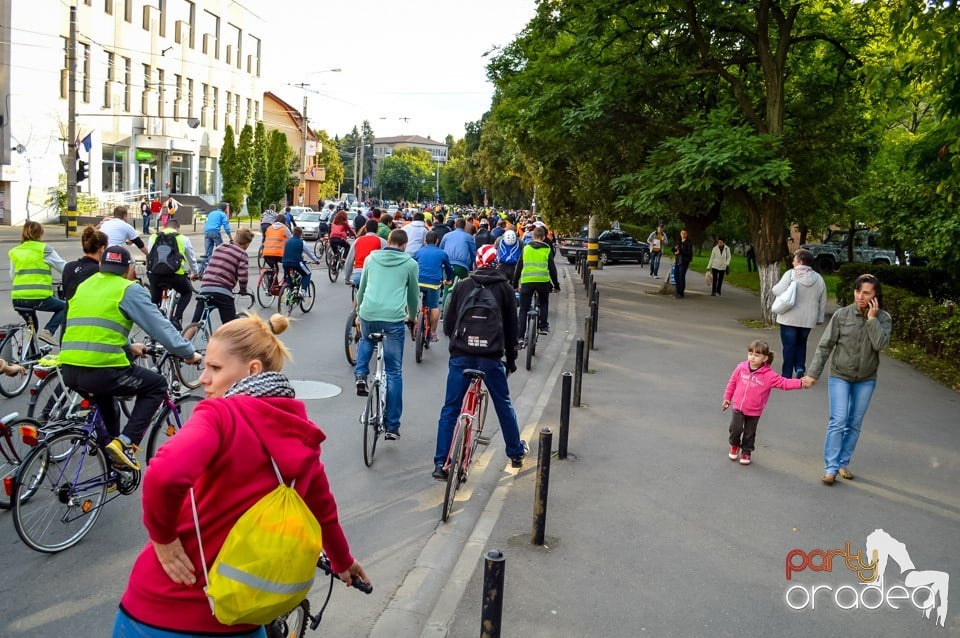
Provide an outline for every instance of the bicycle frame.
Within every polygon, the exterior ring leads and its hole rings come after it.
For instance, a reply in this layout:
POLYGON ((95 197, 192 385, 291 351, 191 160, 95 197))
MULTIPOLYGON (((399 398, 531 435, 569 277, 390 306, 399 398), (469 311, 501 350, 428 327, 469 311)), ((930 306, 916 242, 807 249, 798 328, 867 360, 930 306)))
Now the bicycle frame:
MULTIPOLYGON (((471 381, 465 394, 455 428, 453 440, 457 438, 461 428, 466 427, 465 436, 465 442, 461 459, 461 466, 465 472, 471 462, 476 446, 473 439, 480 437, 483 425, 482 412, 482 400, 484 393, 482 377, 475 377, 471 381)), ((449 468, 452 458, 452 449, 448 453, 445 467, 449 468)))

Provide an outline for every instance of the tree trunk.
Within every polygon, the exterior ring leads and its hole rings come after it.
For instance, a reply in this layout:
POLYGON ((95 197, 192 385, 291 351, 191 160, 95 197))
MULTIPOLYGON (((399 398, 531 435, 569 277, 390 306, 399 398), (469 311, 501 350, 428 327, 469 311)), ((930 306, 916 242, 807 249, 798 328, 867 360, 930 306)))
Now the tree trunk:
POLYGON ((771 292, 771 288, 779 280, 780 274, 779 263, 786 253, 785 225, 786 211, 782 193, 778 190, 758 202, 746 192, 739 192, 737 198, 747 212, 753 232, 753 244, 756 255, 760 285, 760 301, 762 321, 767 325, 772 325, 775 319, 770 310, 774 297, 771 292))

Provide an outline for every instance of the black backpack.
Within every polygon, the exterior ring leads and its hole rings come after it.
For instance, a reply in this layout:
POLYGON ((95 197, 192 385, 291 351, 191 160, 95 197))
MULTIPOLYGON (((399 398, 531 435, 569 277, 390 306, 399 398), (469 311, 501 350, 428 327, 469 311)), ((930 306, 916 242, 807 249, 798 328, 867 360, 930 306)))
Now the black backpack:
POLYGON ((161 232, 156 235, 148 257, 148 271, 155 275, 169 275, 176 274, 181 268, 184 258, 180 251, 177 239, 178 233, 161 232))
POLYGON ((452 337, 452 349, 468 354, 480 356, 500 356, 504 352, 503 319, 500 307, 490 287, 479 284, 474 279, 474 287, 460 301, 457 311, 457 319, 454 333, 452 337))

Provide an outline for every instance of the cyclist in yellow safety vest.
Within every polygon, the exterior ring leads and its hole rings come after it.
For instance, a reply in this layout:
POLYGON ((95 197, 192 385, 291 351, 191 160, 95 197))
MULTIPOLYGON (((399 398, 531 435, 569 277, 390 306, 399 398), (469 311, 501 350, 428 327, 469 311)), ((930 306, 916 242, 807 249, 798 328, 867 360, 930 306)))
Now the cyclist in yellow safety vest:
POLYGON ((525 331, 527 316, 534 293, 538 294, 539 306, 538 328, 541 335, 549 335, 549 295, 551 291, 559 292, 560 288, 555 264, 553 248, 545 242, 546 228, 541 225, 532 230, 533 241, 523 247, 520 259, 515 268, 513 285, 520 292, 518 322, 518 335, 522 338, 525 331))
POLYGON ((33 221, 26 221, 23 226, 21 243, 8 251, 10 262, 10 276, 12 281, 11 298, 15 307, 24 307, 53 313, 46 325, 38 334, 38 338, 52 345, 57 345, 56 333, 64 320, 66 304, 63 300, 54 295, 52 268, 62 273, 66 262, 49 245, 41 241, 44 232, 41 224, 33 221))
POLYGON ((69 305, 59 360, 64 383, 71 388, 91 396, 99 408, 107 429, 112 438, 105 448, 114 465, 121 469, 140 470, 140 465, 136 458, 136 450, 151 420, 166 396, 167 382, 160 374, 131 363, 131 357, 143 357, 144 345, 139 343, 128 344, 129 333, 134 322, 172 354, 184 359, 184 365, 200 363, 201 358, 189 341, 183 338, 159 311, 142 286, 137 285, 133 263, 127 250, 119 245, 105 249, 100 264, 100 271, 80 284, 69 305), (113 399, 117 396, 136 396, 135 404, 121 435, 118 408, 113 399))

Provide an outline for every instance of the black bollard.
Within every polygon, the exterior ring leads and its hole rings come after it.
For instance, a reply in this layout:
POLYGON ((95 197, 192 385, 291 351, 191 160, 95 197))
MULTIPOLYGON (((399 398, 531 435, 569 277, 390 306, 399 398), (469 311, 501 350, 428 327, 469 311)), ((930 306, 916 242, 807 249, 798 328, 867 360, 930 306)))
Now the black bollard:
POLYGON ((533 527, 531 538, 532 544, 540 546, 544 545, 547 500, 549 484, 550 463, 552 450, 552 431, 548 428, 541 428, 540 433, 537 471, 536 480, 533 527))
POLYGON ((562 375, 561 404, 560 409, 560 424, 558 446, 558 459, 563 460, 567 458, 568 437, 572 380, 572 374, 565 371, 562 375))
POLYGON ((595 336, 598 329, 599 319, 599 315, 600 295, 598 287, 594 287, 592 300, 594 304, 593 309, 592 323, 592 327, 595 336))
POLYGON ((589 361, 590 351, 592 348, 592 321, 590 315, 585 318, 583 341, 584 340, 585 344, 583 361, 584 371, 589 371, 589 361))
POLYGON ((597 307, 595 302, 591 300, 590 303, 590 313, 589 315, 591 324, 590 329, 590 345, 591 349, 595 349, 596 322, 595 318, 597 314, 597 307))
POLYGON ((581 407, 581 398, 582 378, 584 367, 583 361, 584 359, 584 339, 577 339, 576 344, 575 379, 573 394, 573 405, 576 407, 581 407))
POLYGON ((485 559, 481 626, 481 638, 499 638, 501 626, 505 569, 505 558, 502 552, 494 549, 485 554, 485 559))

